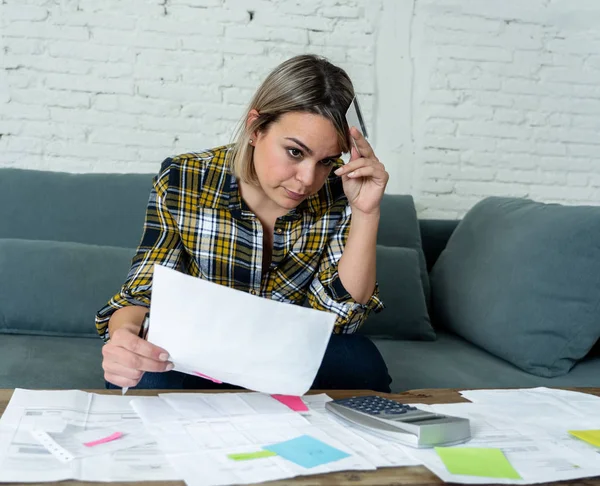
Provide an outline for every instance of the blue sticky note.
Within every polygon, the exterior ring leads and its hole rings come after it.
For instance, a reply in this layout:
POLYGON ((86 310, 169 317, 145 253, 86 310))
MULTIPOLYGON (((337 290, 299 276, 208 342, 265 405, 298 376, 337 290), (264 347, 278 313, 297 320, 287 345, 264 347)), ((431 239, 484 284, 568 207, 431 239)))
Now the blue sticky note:
POLYGON ((350 455, 308 435, 303 435, 291 440, 267 446, 264 449, 271 451, 288 460, 306 468, 310 468, 349 457, 350 455))

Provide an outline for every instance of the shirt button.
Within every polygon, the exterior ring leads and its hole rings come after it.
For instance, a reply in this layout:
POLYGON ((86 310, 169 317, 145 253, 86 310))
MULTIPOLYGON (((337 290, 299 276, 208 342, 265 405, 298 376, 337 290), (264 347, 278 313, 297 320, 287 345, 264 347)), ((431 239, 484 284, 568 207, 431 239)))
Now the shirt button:
POLYGON ((251 289, 250 292, 251 295, 255 295, 258 293, 253 289, 251 289))
POLYGON ((276 231, 277 234, 282 234, 283 232, 283 230, 281 228, 277 228, 276 231))

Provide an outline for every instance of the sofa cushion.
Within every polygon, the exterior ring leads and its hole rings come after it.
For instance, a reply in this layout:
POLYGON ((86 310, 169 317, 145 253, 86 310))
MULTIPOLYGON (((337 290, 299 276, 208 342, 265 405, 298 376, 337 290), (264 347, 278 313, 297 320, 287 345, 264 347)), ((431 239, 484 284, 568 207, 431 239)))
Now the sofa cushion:
POLYGON ((380 297, 387 307, 379 313, 371 313, 361 328, 360 332, 371 337, 390 339, 425 340, 435 340, 435 333, 430 322, 420 275, 420 265, 418 253, 414 249, 377 245, 377 276, 380 292, 380 297))
POLYGON ((21 388, 36 389, 101 389, 105 387, 104 374, 102 367, 102 356, 101 352, 103 344, 100 338, 91 339, 87 337, 73 337, 66 339, 62 337, 22 335, 3 335, 0 339, 0 388, 7 389, 21 388))
POLYGON ((539 203, 524 199, 488 198, 473 207, 457 227, 433 269, 431 277, 434 311, 437 319, 457 334, 528 372, 545 377, 565 375, 576 362, 586 355, 600 336, 600 208, 539 203))
POLYGON ((107 247, 67 242, 9 239, 0 239, 0 333, 37 334, 62 336, 85 335, 98 337, 94 326, 94 316, 99 307, 118 291, 126 277, 135 250, 117 247, 107 247))
POLYGON ((377 244, 382 246, 410 248, 416 251, 419 263, 421 281, 427 305, 429 305, 430 299, 430 284, 426 261, 422 246, 420 229, 413 198, 409 195, 395 195, 385 194, 381 202, 381 216, 377 239, 377 244))
POLYGON ((373 341, 385 360, 392 380, 391 387, 393 393, 426 388, 455 388, 462 389, 485 388, 538 387, 600 387, 600 356, 595 357, 589 356, 578 362, 567 375, 552 378, 540 377, 525 371, 446 330, 438 329, 436 341, 431 342, 421 341, 389 340, 374 339, 373 341))
POLYGON ((5 168, 0 170, 0 238, 13 238, 75 242, 91 244, 117 246, 131 248, 139 243, 143 228, 144 215, 152 185, 153 174, 139 174, 71 173, 5 168))

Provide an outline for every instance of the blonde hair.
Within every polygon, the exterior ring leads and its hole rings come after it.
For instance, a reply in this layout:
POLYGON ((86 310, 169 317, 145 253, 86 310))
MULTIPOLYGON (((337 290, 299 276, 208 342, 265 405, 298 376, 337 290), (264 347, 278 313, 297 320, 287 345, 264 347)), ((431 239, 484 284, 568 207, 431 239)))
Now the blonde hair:
POLYGON ((230 160, 233 173, 237 178, 249 183, 258 184, 253 162, 254 147, 249 143, 253 132, 266 132, 271 124, 275 122, 284 114, 290 112, 305 112, 320 115, 331 121, 337 133, 339 148, 345 153, 350 151, 349 129, 345 118, 345 114, 354 97, 354 90, 351 80, 344 70, 332 64, 324 58, 314 55, 298 55, 280 64, 266 78, 253 97, 236 131, 230 160), (255 110, 260 114, 251 124, 247 123, 250 110, 255 110))

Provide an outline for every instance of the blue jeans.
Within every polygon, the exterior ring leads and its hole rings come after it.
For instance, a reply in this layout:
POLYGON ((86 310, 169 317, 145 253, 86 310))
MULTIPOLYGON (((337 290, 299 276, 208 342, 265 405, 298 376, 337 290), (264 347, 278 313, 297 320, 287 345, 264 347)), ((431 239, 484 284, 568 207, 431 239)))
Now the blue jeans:
MULTIPOLYGON (((356 334, 332 335, 325 353, 324 358, 311 388, 321 390, 344 389, 364 389, 385 392, 390 392, 391 379, 384 361, 376 346, 365 336, 356 334)), ((216 383, 199 377, 174 371, 160 373, 146 372, 135 389, 240 389, 234 385, 216 383)), ((110 389, 121 388, 106 381, 106 387, 110 389)))

